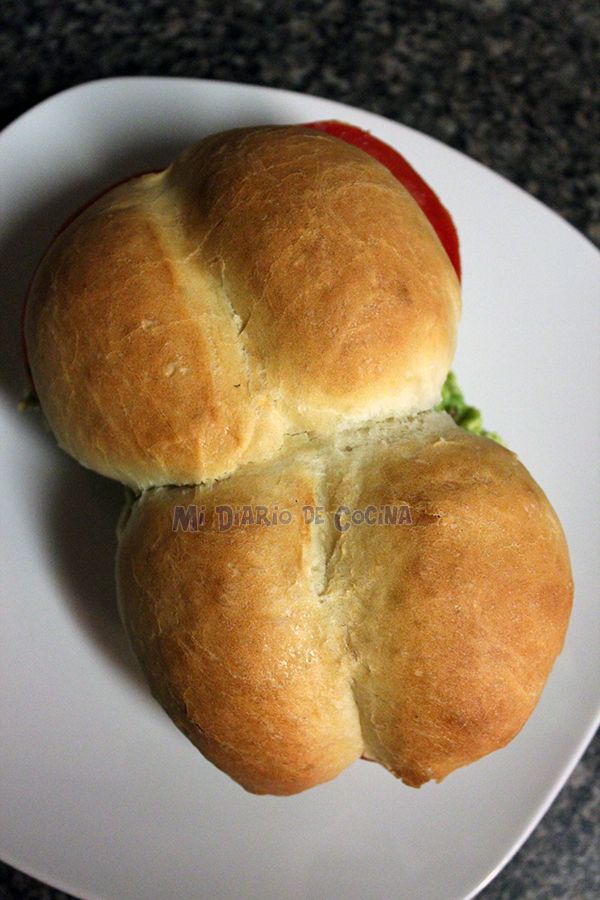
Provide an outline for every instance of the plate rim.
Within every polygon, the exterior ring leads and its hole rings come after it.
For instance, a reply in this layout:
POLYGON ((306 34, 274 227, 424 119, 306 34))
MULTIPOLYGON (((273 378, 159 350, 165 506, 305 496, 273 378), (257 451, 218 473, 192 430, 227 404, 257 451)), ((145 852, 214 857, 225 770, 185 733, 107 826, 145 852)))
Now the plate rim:
POLYGON ((66 95, 110 83, 118 83, 161 82, 217 85, 223 88, 243 88, 266 93, 272 92, 293 97, 301 97, 325 102, 343 109, 350 109, 379 121, 392 124, 433 142, 447 151, 469 161, 513 190, 517 191, 555 217, 588 245, 588 248, 600 254, 599 250, 591 239, 561 214, 519 185, 513 182, 506 176, 496 171, 477 159, 434 136, 404 123, 367 109, 317 94, 311 94, 279 87, 218 79, 183 77, 167 75, 114 75, 87 80, 60 90, 41 100, 21 113, 0 129, 0 141, 15 126, 42 107, 66 95))

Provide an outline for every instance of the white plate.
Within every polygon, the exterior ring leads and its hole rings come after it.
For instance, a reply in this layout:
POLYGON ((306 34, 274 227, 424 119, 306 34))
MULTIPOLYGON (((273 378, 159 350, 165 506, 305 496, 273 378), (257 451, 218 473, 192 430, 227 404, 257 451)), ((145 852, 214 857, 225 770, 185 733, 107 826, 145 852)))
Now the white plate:
POLYGON ((0 173, 2 221, 2 311, 8 315, 0 414, 2 495, 1 591, 5 607, 1 629, 0 855, 8 862, 79 896, 110 898, 365 898, 455 898, 471 896, 509 859, 542 815, 580 756, 598 721, 600 676, 597 553, 599 545, 600 359, 598 355, 600 259, 592 245, 557 216, 492 172, 429 138, 383 118, 321 99, 263 88, 194 80, 119 78, 79 86, 46 101, 13 123, 0 138, 0 173), (289 799, 252 797, 202 759, 149 697, 125 643, 115 612, 112 567, 115 523, 121 502, 121 488, 83 470, 57 450, 36 419, 15 412, 20 376, 16 311, 35 263, 57 226, 80 202, 123 175, 167 164, 178 149, 210 132, 239 125, 296 122, 338 117, 369 129, 407 155, 451 209, 461 236, 464 270, 464 313, 456 368, 469 399, 483 406, 488 425, 501 433, 543 485, 563 521, 570 544, 577 588, 575 609, 567 643, 540 704, 526 728, 508 748, 417 792, 402 785, 378 766, 358 762, 334 782, 289 799))

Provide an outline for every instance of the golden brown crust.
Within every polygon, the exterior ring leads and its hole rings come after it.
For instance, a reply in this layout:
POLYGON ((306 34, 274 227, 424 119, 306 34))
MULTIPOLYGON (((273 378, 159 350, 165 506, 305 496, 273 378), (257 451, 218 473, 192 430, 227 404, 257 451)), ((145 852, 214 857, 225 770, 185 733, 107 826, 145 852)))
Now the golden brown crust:
POLYGON ((62 447, 87 466, 136 487, 193 481, 195 475, 208 479, 235 468, 249 445, 273 449, 281 440, 278 427, 276 439, 270 443, 270 418, 278 421, 277 411, 268 409, 257 385, 258 374, 250 372, 227 305, 218 302, 219 290, 211 275, 185 261, 189 249, 161 227, 159 216, 148 211, 159 204, 163 175, 149 175, 120 186, 96 202, 53 243, 35 278, 27 310, 26 331, 29 360, 43 409, 62 447))
POLYGON ((513 454, 491 442, 460 431, 445 414, 430 413, 416 420, 343 435, 329 444, 300 437, 276 463, 250 467, 213 488, 165 489, 149 492, 134 506, 119 549, 118 582, 123 619, 155 693, 175 720, 205 754, 247 788, 256 792, 292 793, 332 777, 364 751, 412 786, 438 778, 504 745, 519 731, 532 711, 563 641, 571 604, 572 584, 567 550, 561 528, 545 496, 513 454), (409 505, 413 524, 355 526, 340 534, 330 514, 322 526, 304 525, 301 509, 304 503, 329 509, 409 505), (276 506, 294 513, 289 526, 241 525, 221 534, 210 526, 215 504, 276 506), (196 533, 172 532, 173 506, 206 505, 207 525, 196 533))
POLYGON ((53 243, 34 278, 27 310, 26 333, 30 364, 42 407, 61 445, 85 465, 135 486, 199 482, 228 474, 246 462, 268 458, 282 445, 285 434, 306 430, 329 434, 345 423, 412 413, 435 404, 453 354, 460 295, 456 275, 435 233, 414 201, 387 170, 364 153, 329 136, 297 127, 242 129, 213 136, 182 154, 167 172, 139 177, 110 191, 84 211, 53 243))
POLYGON ((362 752, 363 746, 348 672, 343 633, 331 631, 324 609, 315 602, 312 586, 310 527, 297 514, 290 525, 278 527, 236 528, 219 533, 212 517, 216 506, 262 504, 288 506, 291 499, 297 512, 316 501, 310 471, 288 467, 229 480, 211 489, 159 489, 145 493, 135 506, 121 540, 118 559, 119 599, 126 627, 155 695, 187 736, 213 762, 254 793, 292 794, 334 777, 362 752), (197 532, 172 530, 174 504, 206 506, 207 525, 197 532))
POLYGON ((454 428, 437 438, 432 437, 407 461, 400 446, 390 448, 378 467, 367 470, 357 504, 405 501, 411 509, 413 525, 398 529, 351 529, 344 553, 336 564, 332 592, 351 582, 358 599, 349 612, 355 624, 351 632, 351 644, 361 649, 355 677, 367 752, 412 786, 444 778, 449 772, 501 747, 514 737, 530 716, 562 645, 570 611, 573 591, 567 547, 558 519, 538 485, 512 453, 496 444, 454 428))
POLYGON ((453 269, 428 220, 402 185, 380 164, 360 150, 313 129, 268 127, 237 130, 213 137, 182 153, 166 176, 176 195, 186 234, 201 242, 207 257, 221 264, 224 287, 242 323, 252 353, 263 361, 287 401, 310 418, 331 410, 359 419, 384 414, 404 415, 434 405, 450 364, 459 309, 458 283, 453 269))

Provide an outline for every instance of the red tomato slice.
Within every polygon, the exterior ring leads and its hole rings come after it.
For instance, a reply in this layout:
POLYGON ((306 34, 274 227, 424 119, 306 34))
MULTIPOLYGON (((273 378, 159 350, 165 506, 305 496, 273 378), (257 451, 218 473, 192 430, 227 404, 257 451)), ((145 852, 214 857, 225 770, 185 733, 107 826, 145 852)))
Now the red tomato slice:
POLYGON ((438 236, 459 278, 461 277, 461 268, 458 236, 452 218, 435 193, 408 162, 394 149, 369 133, 354 126, 335 120, 308 123, 306 127, 325 132, 363 150, 380 162, 391 172, 410 193, 427 217, 438 236))

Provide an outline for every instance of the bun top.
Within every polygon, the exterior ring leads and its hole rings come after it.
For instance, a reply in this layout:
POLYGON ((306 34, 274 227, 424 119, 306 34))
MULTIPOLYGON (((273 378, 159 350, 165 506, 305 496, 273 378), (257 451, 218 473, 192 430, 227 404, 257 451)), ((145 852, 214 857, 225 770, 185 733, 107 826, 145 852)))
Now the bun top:
POLYGON ((61 445, 84 465, 138 488, 152 485, 196 483, 228 475, 242 464, 269 458, 282 447, 288 435, 303 431, 324 435, 386 417, 410 415, 435 405, 452 359, 460 305, 457 276, 432 227, 411 196, 384 167, 362 151, 325 134, 301 127, 264 127, 230 131, 209 137, 186 151, 164 172, 137 177, 109 191, 80 214, 54 241, 39 268, 31 288, 25 326, 30 367, 43 410, 61 445))

